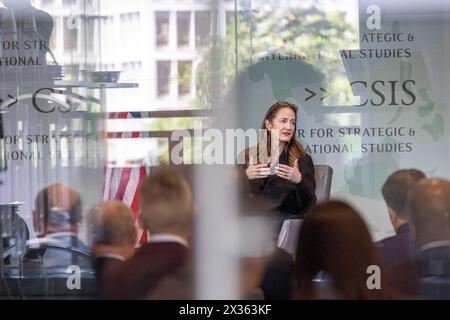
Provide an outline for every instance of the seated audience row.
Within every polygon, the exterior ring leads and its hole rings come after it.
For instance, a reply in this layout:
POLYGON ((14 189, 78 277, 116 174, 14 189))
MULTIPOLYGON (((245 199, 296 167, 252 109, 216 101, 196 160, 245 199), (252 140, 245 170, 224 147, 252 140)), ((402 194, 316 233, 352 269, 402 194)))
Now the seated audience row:
MULTIPOLYGON (((334 201, 316 205, 305 217, 300 229, 295 258, 279 248, 264 257, 243 260, 243 297, 274 299, 388 299, 408 298, 450 299, 450 182, 442 179, 428 179, 418 170, 411 169, 397 171, 388 177, 381 190, 387 205, 389 217, 396 235, 373 244, 368 228, 357 211, 344 202, 334 201)), ((169 168, 162 168, 146 178, 141 186, 139 195, 141 212, 137 220, 141 227, 150 232, 150 241, 136 249, 136 221, 130 209, 119 201, 106 202, 92 209, 87 220, 90 249, 78 237, 78 226, 81 220, 81 201, 77 192, 61 184, 52 185, 41 191, 36 198, 35 227, 40 237, 29 242, 30 248, 24 263, 24 270, 31 270, 38 265, 48 268, 76 265, 86 269, 94 268, 97 274, 98 297, 104 299, 195 299, 193 254, 191 242, 193 234, 194 208, 192 192, 183 176, 169 168)), ((255 204, 251 201, 243 201, 248 208, 255 204)), ((255 205, 252 211, 258 211, 262 207, 255 205)))

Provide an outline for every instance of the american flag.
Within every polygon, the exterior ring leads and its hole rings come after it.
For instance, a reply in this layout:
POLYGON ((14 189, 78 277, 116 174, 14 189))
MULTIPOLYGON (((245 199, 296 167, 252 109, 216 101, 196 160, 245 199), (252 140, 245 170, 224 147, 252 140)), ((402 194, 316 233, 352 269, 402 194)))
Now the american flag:
MULTIPOLYGON (((138 236, 139 244, 147 243, 148 237, 148 233, 140 228, 137 218, 140 212, 138 201, 139 186, 147 174, 147 171, 143 159, 127 164, 125 167, 116 165, 108 162, 105 169, 105 183, 104 188, 103 201, 114 200, 122 201, 125 204, 131 208, 135 218, 135 225, 138 232, 138 236)), ((132 119, 141 118, 141 112, 121 112, 117 113, 109 113, 109 119, 132 119)), ((118 133, 108 134, 108 138, 115 138, 119 139, 130 138, 141 138, 141 132, 116 132, 118 133)))

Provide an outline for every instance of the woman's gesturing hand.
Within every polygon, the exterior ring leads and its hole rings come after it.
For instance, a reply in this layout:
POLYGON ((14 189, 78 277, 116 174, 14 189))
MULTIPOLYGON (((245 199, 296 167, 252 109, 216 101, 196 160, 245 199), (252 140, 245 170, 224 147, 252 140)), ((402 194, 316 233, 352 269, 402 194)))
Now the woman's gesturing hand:
POLYGON ((289 167, 288 165, 279 164, 277 168, 276 173, 279 177, 287 180, 292 182, 296 184, 300 183, 302 180, 302 175, 298 168, 298 160, 296 160, 293 167, 289 167))
POLYGON ((249 180, 261 179, 266 178, 268 177, 270 173, 270 169, 267 164, 263 164, 255 165, 257 164, 252 164, 252 158, 250 158, 250 164, 248 168, 246 170, 246 174, 249 180))

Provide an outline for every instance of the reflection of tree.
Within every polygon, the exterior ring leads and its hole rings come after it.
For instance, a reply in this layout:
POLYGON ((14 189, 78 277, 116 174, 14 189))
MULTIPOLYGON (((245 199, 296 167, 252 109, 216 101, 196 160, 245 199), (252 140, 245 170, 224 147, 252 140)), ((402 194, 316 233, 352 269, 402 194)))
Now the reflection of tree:
POLYGON ((227 85, 236 74, 236 63, 239 70, 245 69, 260 58, 271 54, 275 52, 279 53, 293 55, 321 69, 323 73, 327 75, 328 91, 332 94, 326 103, 336 105, 347 104, 352 95, 338 50, 347 49, 356 38, 356 31, 354 26, 346 22, 344 12, 322 6, 319 0, 311 0, 298 5, 294 8, 280 8, 275 1, 272 6, 261 6, 261 10, 254 12, 239 12, 237 23, 232 16, 227 27, 227 37, 220 42, 217 49, 212 49, 204 55, 204 59, 197 71, 197 106, 211 106, 211 96, 214 84, 210 80, 212 75, 218 72, 220 74, 219 89, 222 93, 226 91, 227 85), (212 71, 211 59, 218 59, 220 63, 220 69, 212 71), (237 42, 235 38, 235 30, 237 24, 237 42))
MULTIPOLYGON (((233 14, 227 16, 227 30, 225 38, 205 39, 204 43, 210 44, 199 52, 202 58, 195 71, 195 98, 190 102, 189 109, 202 109, 220 105, 239 73, 249 67, 251 62, 256 63, 259 58, 275 52, 285 55, 294 55, 301 58, 307 64, 312 66, 326 75, 327 91, 332 94, 325 103, 338 105, 347 104, 352 94, 338 50, 349 49, 351 43, 357 39, 355 27, 346 21, 344 12, 323 6, 319 0, 302 1, 295 7, 281 7, 278 1, 272 1, 272 6, 261 6, 260 10, 252 13, 250 24, 249 12, 244 11, 238 12, 236 21, 233 14), (237 28, 237 40, 235 37, 237 28)), ((170 121, 172 126, 178 126, 182 121, 183 127, 194 127, 194 119, 179 120, 174 119, 170 121)), ((181 76, 178 80, 179 85, 184 86, 190 79, 186 76, 181 76)), ((157 119, 152 128, 160 127, 157 119)), ((294 78, 305 78, 305 73, 294 78)), ((208 123, 203 121, 202 127, 207 127, 208 123)))
POLYGON ((235 71, 235 61, 229 41, 224 39, 218 41, 217 45, 204 53, 203 58, 196 71, 196 97, 193 104, 194 108, 209 108, 221 101, 229 86, 234 77, 235 71))
MULTIPOLYGON (((150 126, 149 131, 161 131, 184 130, 193 128, 200 129, 204 127, 205 120, 202 118, 188 118, 183 117, 181 118, 170 118, 158 119, 153 122, 150 126)), ((202 146, 200 143, 193 144, 193 140, 189 138, 184 139, 185 142, 183 150, 184 158, 186 161, 186 163, 192 163, 194 157, 194 153, 200 153, 203 151, 200 149, 194 149, 194 146, 198 148, 202 146)), ((160 151, 158 154, 157 163, 169 163, 169 159, 170 155, 166 152, 160 151)), ((158 150, 165 150, 168 146, 167 139, 158 139, 158 150)))
POLYGON ((191 90, 191 84, 192 78, 191 74, 192 70, 192 66, 190 61, 179 61, 178 64, 178 92, 180 96, 183 95, 189 94, 191 90))

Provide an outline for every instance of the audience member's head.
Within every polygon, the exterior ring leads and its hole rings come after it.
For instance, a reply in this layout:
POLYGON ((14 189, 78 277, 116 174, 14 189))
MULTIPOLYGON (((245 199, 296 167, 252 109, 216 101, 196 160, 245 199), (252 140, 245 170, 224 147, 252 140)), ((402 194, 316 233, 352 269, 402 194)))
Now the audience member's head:
POLYGON ((76 191, 69 187, 62 184, 54 184, 45 188, 39 192, 35 200, 35 207, 33 215, 35 225, 36 233, 41 236, 48 234, 59 232, 77 232, 78 225, 81 221, 82 217, 81 212, 81 203, 79 195, 76 191))
POLYGON ((124 204, 118 201, 108 201, 91 210, 89 217, 89 227, 91 230, 90 234, 92 238, 93 251, 95 255, 109 253, 117 254, 125 258, 129 257, 133 253, 136 242, 136 230, 134 224, 134 218, 130 209, 124 204))
POLYGON ((397 231, 401 226, 410 221, 410 193, 414 184, 425 177, 425 175, 422 171, 415 169, 403 169, 395 172, 388 177, 382 188, 382 195, 388 207, 389 216, 393 227, 397 231))
POLYGON ((412 190, 412 205, 411 212, 413 228, 413 232, 415 236, 416 245, 420 250, 424 245, 436 242, 450 240, 450 182, 442 179, 435 178, 431 179, 425 179, 417 183, 412 190))
POLYGON ((330 285, 335 297, 345 299, 371 299, 386 298, 388 290, 385 286, 384 278, 381 274, 381 288, 370 290, 366 282, 371 274, 367 273, 368 267, 375 265, 380 266, 376 249, 364 222, 357 212, 350 206, 342 202, 334 201, 317 205, 305 218, 301 228, 298 241, 295 270, 298 288, 295 296, 301 299, 307 299, 322 298, 317 285, 314 285, 314 279, 322 270, 330 279, 330 285))
POLYGON ((193 213, 193 197, 189 185, 181 174, 167 167, 164 167, 145 178, 140 188, 139 197, 141 212, 139 219, 143 228, 149 230, 151 234, 157 234, 166 233, 178 235, 186 239, 190 236, 193 213))

